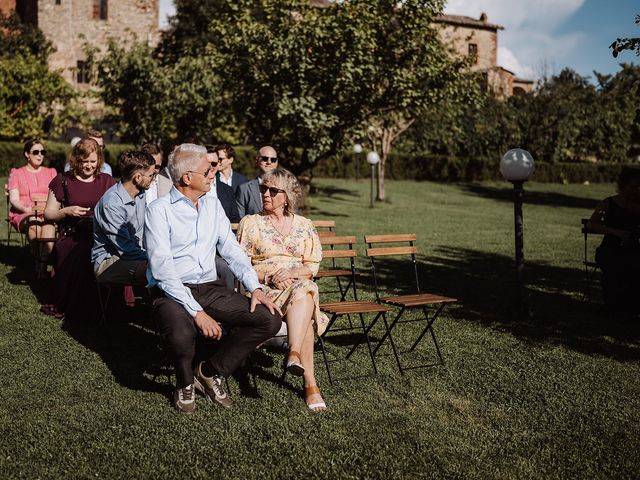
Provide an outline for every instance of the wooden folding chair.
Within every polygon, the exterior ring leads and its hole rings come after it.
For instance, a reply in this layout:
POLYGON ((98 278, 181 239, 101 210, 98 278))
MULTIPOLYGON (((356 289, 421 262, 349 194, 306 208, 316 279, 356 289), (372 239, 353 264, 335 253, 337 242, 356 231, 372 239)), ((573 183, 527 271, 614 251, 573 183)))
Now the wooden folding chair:
POLYGON ((591 298, 591 285, 599 269, 599 267, 594 258, 593 252, 590 248, 589 243, 589 234, 596 235, 595 233, 588 230, 588 226, 589 218, 581 218, 581 231, 584 241, 584 250, 583 265, 585 273, 585 282, 582 300, 589 301, 591 298))
POLYGON ((9 197, 9 193, 8 184, 5 183, 4 186, 5 190, 6 208, 6 216, 5 220, 7 225, 7 236, 6 245, 9 246, 10 241, 12 232, 15 231, 21 238, 21 242, 22 246, 26 246, 26 236, 15 227, 11 224, 9 215, 11 207, 9 197))
MULTIPOLYGON (((39 197, 34 195, 31 199, 33 204, 32 209, 34 216, 40 220, 44 220, 44 214, 47 198, 46 196, 39 197)), ((33 242, 41 244, 52 242, 55 243, 58 237, 57 226, 55 224, 56 230, 53 237, 41 237, 39 234, 39 229, 42 226, 38 223, 36 226, 36 237, 33 242)), ((48 264, 49 260, 48 256, 39 255, 35 258, 36 268, 36 272, 39 272, 40 267, 44 264, 48 264)))
POLYGON ((374 374, 377 374, 377 367, 369 333, 379 319, 382 317, 386 328, 388 326, 385 314, 392 308, 375 302, 361 301, 357 299, 355 260, 357 253, 353 247, 355 240, 355 236, 340 236, 322 238, 323 245, 329 245, 333 248, 323 250, 323 259, 349 259, 351 269, 342 269, 338 268, 319 271, 316 278, 337 277, 349 277, 348 282, 341 294, 341 301, 321 303, 320 308, 330 316, 329 323, 324 333, 318 338, 322 351, 324 361, 330 383, 334 383, 326 352, 325 339, 329 333, 335 333, 351 331, 361 333, 351 349, 344 358, 348 360, 362 342, 366 342, 374 374), (336 320, 343 316, 347 316, 349 320, 349 327, 334 328, 336 320), (343 301, 351 286, 353 290, 354 300, 350 301, 343 301), (365 326, 364 315, 373 315, 373 319, 365 326), (359 317, 359 322, 354 326, 350 319, 352 315, 359 317))
POLYGON ((417 248, 414 244, 417 238, 415 234, 397 234, 393 235, 368 235, 364 237, 367 244, 366 254, 370 259, 373 276, 376 299, 381 303, 399 308, 398 312, 374 350, 375 355, 388 336, 401 374, 406 370, 436 365, 444 363, 433 327, 435 321, 448 304, 458 301, 454 298, 421 292, 416 259, 417 248), (429 332, 434 345, 438 360, 437 364, 429 364, 407 367, 403 367, 391 333, 398 323, 424 322, 424 327, 406 353, 413 352, 425 335, 429 332), (414 270, 416 293, 382 297, 380 293, 379 276, 376 272, 376 259, 385 256, 409 256, 414 270), (401 320, 406 311, 420 309, 423 314, 423 318, 401 320), (393 243, 397 246, 388 246, 393 243), (429 309, 433 310, 430 314, 429 309))
POLYGON ((321 239, 324 237, 336 235, 335 228, 335 221, 331 220, 313 220, 312 222, 317 231, 318 235, 321 239))
MULTIPOLYGON (((344 301, 350 289, 353 291, 353 299, 358 300, 355 281, 354 280, 356 276, 355 263, 356 252, 353 247, 356 242, 356 236, 328 236, 320 237, 320 242, 323 248, 322 253, 323 260, 331 260, 331 267, 326 269, 319 270, 313 279, 330 278, 335 278, 338 288, 336 292, 340 292, 340 301, 344 301), (349 260, 349 268, 340 268, 339 260, 349 260), (346 279, 346 284, 343 288, 342 279, 346 279)), ((332 292, 323 292, 326 293, 334 293, 332 292)))

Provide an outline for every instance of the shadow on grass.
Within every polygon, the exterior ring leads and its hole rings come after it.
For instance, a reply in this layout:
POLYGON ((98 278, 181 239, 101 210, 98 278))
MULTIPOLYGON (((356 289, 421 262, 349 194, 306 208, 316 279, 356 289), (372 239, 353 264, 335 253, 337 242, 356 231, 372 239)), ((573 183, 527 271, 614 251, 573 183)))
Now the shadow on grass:
POLYGON ((331 185, 327 185, 319 186, 312 183, 311 190, 313 195, 322 197, 327 198, 331 198, 338 195, 352 197, 359 197, 359 194, 355 191, 342 188, 331 185))
MULTIPOLYGON (((528 262, 525 267, 531 316, 517 314, 513 308, 514 292, 514 263, 511 257, 468 249, 443 247, 437 250, 435 256, 429 258, 429 262, 419 262, 422 291, 454 297, 459 300, 459 307, 449 308, 449 315, 462 320, 475 322, 510 333, 517 337, 528 341, 563 345, 580 352, 601 355, 624 361, 640 359, 640 325, 606 317, 601 314, 602 306, 581 300, 581 290, 584 284, 584 273, 581 269, 565 268, 539 263, 528 262)), ((412 276, 414 272, 402 261, 389 258, 375 265, 384 280, 393 279, 394 290, 389 293, 416 291, 412 276)), ((369 284, 368 289, 373 289, 369 275, 360 279, 369 284)))
POLYGON ((7 281, 14 285, 25 285, 29 287, 39 303, 47 303, 50 279, 37 279, 35 275, 35 266, 34 261, 27 247, 12 244, 8 246, 4 245, 0 249, 0 263, 12 268, 6 275, 7 281))
MULTIPOLYGON (((525 202, 528 204, 550 206, 557 206, 593 210, 597 204, 599 200, 589 198, 577 197, 560 193, 550 192, 541 192, 527 191, 525 185, 525 202)), ((463 191, 487 198, 513 203, 513 189, 508 186, 502 187, 494 187, 477 184, 465 184, 460 186, 463 191)))

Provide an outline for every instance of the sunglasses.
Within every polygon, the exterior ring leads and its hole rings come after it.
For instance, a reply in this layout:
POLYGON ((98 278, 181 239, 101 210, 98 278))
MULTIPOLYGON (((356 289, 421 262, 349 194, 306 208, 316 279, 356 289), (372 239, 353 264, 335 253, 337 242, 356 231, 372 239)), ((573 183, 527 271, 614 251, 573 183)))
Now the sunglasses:
POLYGON ((35 156, 40 155, 44 156, 46 154, 46 150, 44 149, 40 150, 36 150, 30 151, 30 154, 35 156))
POLYGON ((278 162, 278 158, 276 157, 260 156, 260 161, 264 163, 276 163, 278 162))
POLYGON ((212 167, 211 166, 203 173, 195 171, 191 171, 189 170, 186 172, 191 173, 196 173, 205 177, 207 177, 210 173, 212 171, 212 167))
POLYGON ((213 167, 217 167, 220 162, 216 161, 211 161, 210 164, 213 167))
POLYGON ((259 190, 261 194, 265 194, 268 190, 269 192, 271 197, 275 197, 277 194, 282 193, 286 193, 286 191, 282 189, 274 187, 269 187, 265 185, 259 185, 259 190))

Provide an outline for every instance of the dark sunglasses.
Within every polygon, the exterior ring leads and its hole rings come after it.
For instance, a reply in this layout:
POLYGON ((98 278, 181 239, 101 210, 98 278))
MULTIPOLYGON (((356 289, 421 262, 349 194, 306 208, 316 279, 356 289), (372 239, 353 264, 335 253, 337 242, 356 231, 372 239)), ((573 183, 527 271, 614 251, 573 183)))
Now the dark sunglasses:
POLYGON ((260 156, 260 161, 266 163, 276 163, 278 162, 278 158, 276 157, 260 156))
POLYGON ((46 150, 44 149, 40 150, 36 150, 30 151, 30 154, 33 155, 42 155, 42 156, 46 155, 46 150))
POLYGON ((286 193, 286 191, 282 189, 274 187, 269 187, 265 185, 259 185, 259 190, 261 194, 265 194, 268 190, 269 192, 271 197, 275 197, 277 194, 282 193, 286 193))
POLYGON ((210 164, 212 167, 218 167, 216 166, 220 163, 217 161, 211 161, 210 164))
POLYGON ((196 173, 205 177, 207 177, 210 173, 212 169, 211 165, 204 173, 199 172, 195 171, 188 170, 187 172, 190 173, 196 173))

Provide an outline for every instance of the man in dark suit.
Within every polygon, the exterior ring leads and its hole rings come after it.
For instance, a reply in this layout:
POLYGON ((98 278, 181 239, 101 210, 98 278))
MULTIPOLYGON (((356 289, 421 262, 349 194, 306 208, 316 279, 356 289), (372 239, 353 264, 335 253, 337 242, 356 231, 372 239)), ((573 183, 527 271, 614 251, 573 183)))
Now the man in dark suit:
POLYGON ((247 215, 259 213, 262 211, 262 197, 259 191, 259 186, 262 182, 262 177, 265 173, 278 167, 278 159, 276 150, 270 146, 264 146, 260 148, 256 157, 256 166, 259 172, 257 178, 239 186, 235 196, 239 214, 241 218, 247 215))
POLYGON ((232 146, 226 142, 215 146, 215 153, 217 154, 219 162, 218 171, 216 175, 216 183, 222 183, 227 185, 233 189, 233 194, 235 195, 239 186, 244 183, 248 182, 247 177, 232 169, 232 165, 235 159, 235 152, 232 146))
MULTIPOLYGON (((215 185, 215 194, 222 205, 227 217, 231 223, 238 223, 241 218, 238 212, 233 189, 218 179, 216 174, 215 185)), ((212 168, 219 169, 220 162, 216 149, 213 145, 205 145, 207 152, 206 156, 210 163, 212 168)), ((212 185, 211 194, 214 190, 212 185)))

